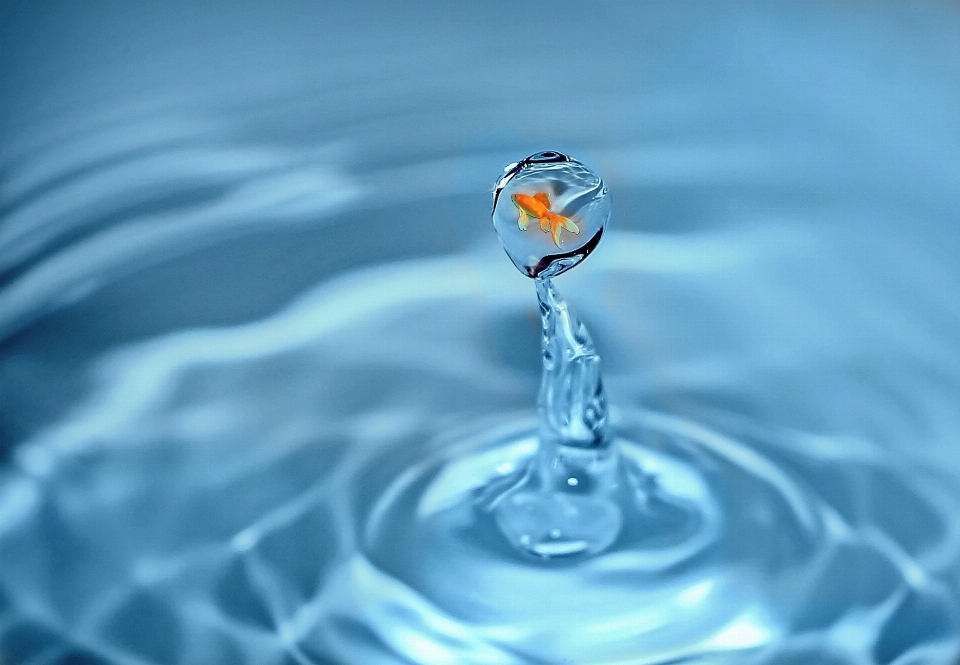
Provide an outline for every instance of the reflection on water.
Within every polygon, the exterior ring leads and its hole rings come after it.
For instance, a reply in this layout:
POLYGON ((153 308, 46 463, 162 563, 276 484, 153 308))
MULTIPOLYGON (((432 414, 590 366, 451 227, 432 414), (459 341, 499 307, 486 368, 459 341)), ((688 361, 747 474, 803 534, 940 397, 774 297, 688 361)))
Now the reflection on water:
POLYGON ((662 662, 954 664, 960 649, 960 317, 956 179, 960 171, 957 12, 952 6, 760 6, 530 5, 538 35, 567 36, 549 55, 566 77, 556 91, 541 56, 519 57, 513 5, 491 2, 468 7, 428 4, 415 14, 363 2, 353 7, 142 7, 139 14, 110 3, 40 10, 19 2, 0 6, 0 448, 0 663, 662 662), (615 426, 665 496, 680 497, 693 516, 677 541, 642 543, 646 559, 625 565, 616 551, 579 563, 520 561, 462 507, 464 492, 522 460, 539 369, 537 312, 528 281, 510 268, 489 225, 490 178, 515 157, 547 146, 568 150, 602 172, 615 196, 613 230, 593 257, 558 285, 588 323, 604 361, 615 426))

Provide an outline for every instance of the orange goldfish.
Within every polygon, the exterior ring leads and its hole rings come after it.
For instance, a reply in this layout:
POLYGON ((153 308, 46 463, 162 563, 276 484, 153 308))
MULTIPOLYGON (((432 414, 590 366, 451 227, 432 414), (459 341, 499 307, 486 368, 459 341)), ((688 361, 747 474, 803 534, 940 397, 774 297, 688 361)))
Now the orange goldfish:
POLYGON ((555 244, 558 248, 561 246, 560 239, 561 228, 565 228, 572 233, 579 234, 579 227, 571 220, 550 210, 551 203, 548 194, 544 192, 538 192, 532 195, 524 194, 512 194, 511 199, 519 211, 518 227, 522 230, 527 230, 530 215, 539 219, 541 231, 550 233, 555 244))

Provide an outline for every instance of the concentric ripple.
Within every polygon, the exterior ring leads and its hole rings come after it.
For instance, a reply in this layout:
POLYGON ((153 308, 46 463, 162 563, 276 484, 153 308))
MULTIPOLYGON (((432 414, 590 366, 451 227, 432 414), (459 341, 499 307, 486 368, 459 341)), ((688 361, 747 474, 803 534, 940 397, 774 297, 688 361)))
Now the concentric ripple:
MULTIPOLYGON (((342 659, 377 644, 386 663, 391 657, 415 662, 562 663, 780 662, 791 652, 823 662, 871 662, 885 651, 901 654, 929 648, 930 625, 923 638, 903 628, 939 616, 941 648, 956 641, 956 606, 945 586, 915 577, 918 564, 844 519, 797 466, 783 467, 742 441, 671 416, 634 410, 620 415, 617 442, 625 465, 644 479, 645 500, 637 504, 617 542, 605 554, 568 559, 541 559, 524 555, 506 542, 483 503, 484 488, 514 473, 537 450, 534 434, 521 429, 438 449, 431 458, 405 465, 395 457, 390 463, 405 469, 357 521, 363 537, 358 551, 334 575, 338 595, 354 600, 331 616, 317 639, 335 645, 342 659), (849 639, 852 630, 859 632, 856 644, 849 639)), ((380 476, 384 459, 377 459, 374 469, 357 476, 364 486, 380 476)), ((926 519, 934 518, 933 506, 926 505, 926 519)))
MULTIPOLYGON (((105 662, 234 663, 253 654, 258 663, 546 663, 953 663, 960 645, 960 522, 956 516, 960 487, 953 469, 861 440, 773 426, 732 409, 701 408, 694 416, 638 408, 654 400, 636 373, 614 372, 610 383, 620 476, 626 480, 620 535, 597 556, 583 552, 546 559, 522 553, 504 540, 486 490, 512 483, 536 450, 531 414, 538 359, 536 310, 526 283, 504 280, 490 253, 416 261, 361 271, 324 285, 274 316, 242 326, 176 332, 114 353, 98 369, 99 386, 86 404, 19 446, 0 480, 0 654, 5 662, 105 662), (474 265, 491 266, 477 281, 443 279, 474 265), (526 335, 530 339, 529 378, 513 347, 526 335)), ((650 266, 629 252, 596 261, 597 275, 615 274, 624 295, 650 266)), ((622 235, 610 238, 617 247, 658 246, 663 254, 694 253, 695 245, 622 235)), ((592 328, 605 334, 613 369, 631 364, 629 344, 609 344, 619 330, 615 318, 592 328)), ((573 494, 570 507, 592 520, 607 519, 573 494)))
MULTIPOLYGON (((319 288, 282 312, 254 324, 174 333, 108 356, 99 369, 101 385, 86 405, 20 445, 0 478, 0 653, 5 662, 170 662, 212 665, 254 657, 260 663, 606 663, 880 663, 952 665, 959 647, 960 485, 953 469, 858 439, 779 428, 730 409, 703 408, 694 416, 640 408, 654 399, 632 397, 627 388, 642 385, 642 375, 620 370, 610 381, 621 472, 632 488, 619 537, 602 553, 544 559, 521 553, 504 541, 485 489, 509 483, 537 450, 530 415, 537 368, 535 307, 524 281, 513 284, 482 255, 418 261, 362 271, 319 288), (530 381, 512 348, 526 333, 530 326, 530 381), (441 276, 475 269, 479 279, 453 282, 441 276)), ((618 274, 616 298, 627 302, 632 276, 615 255, 596 261, 597 275, 618 274)), ((611 366, 630 367, 629 345, 615 345, 611 366)), ((624 248, 639 240, 622 234, 610 240, 624 248)), ((693 251, 679 241, 663 253, 693 251)))

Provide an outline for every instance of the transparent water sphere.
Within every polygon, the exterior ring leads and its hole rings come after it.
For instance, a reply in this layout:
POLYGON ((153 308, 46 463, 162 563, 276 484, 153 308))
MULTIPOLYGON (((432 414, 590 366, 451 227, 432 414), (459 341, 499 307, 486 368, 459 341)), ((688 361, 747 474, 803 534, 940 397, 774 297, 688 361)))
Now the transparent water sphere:
POLYGON ((556 151, 548 151, 535 154, 507 167, 495 187, 493 217, 494 225, 505 251, 519 270, 530 277, 549 277, 557 275, 578 264, 595 249, 609 220, 611 209, 606 187, 601 178, 582 163, 556 151))

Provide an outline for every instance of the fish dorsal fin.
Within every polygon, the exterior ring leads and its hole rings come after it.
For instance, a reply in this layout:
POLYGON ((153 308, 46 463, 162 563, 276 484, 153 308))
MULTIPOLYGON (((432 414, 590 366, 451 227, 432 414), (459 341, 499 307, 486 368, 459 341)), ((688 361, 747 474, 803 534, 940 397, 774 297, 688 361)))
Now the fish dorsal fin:
POLYGON ((537 200, 543 204, 548 208, 550 207, 550 200, 548 194, 544 192, 538 192, 534 194, 533 198, 537 200))

